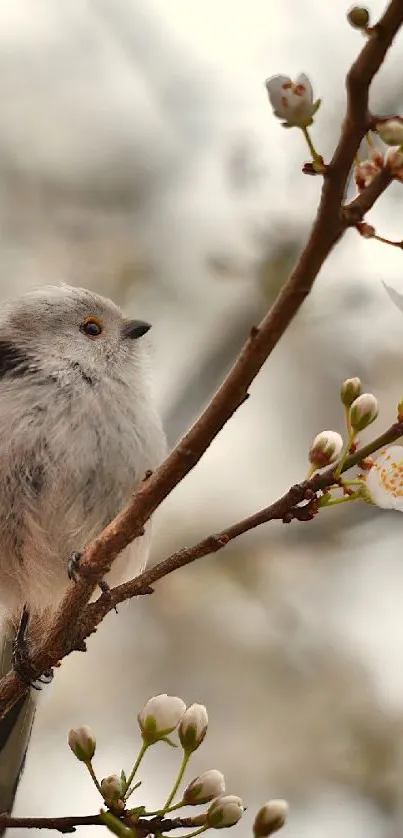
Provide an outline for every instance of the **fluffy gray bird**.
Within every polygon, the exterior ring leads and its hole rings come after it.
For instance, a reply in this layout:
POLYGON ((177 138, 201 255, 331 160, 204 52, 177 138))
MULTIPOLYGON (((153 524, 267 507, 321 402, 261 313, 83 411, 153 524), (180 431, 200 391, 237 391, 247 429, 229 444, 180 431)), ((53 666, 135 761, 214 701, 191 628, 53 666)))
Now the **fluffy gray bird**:
MULTIPOLYGON (((4 640, 0 676, 11 668, 13 642, 24 604, 28 605, 34 626, 36 616, 41 615, 42 627, 69 584, 67 568, 71 553, 80 550, 116 516, 149 469, 154 470, 165 454, 165 438, 151 392, 146 332, 151 327, 143 321, 125 319, 119 308, 109 300, 87 290, 62 285, 43 287, 2 305, 0 315, 0 607, 4 620, 4 640)), ((34 713, 33 695, 23 700, 0 722, 0 811, 11 811, 28 744, 34 713)), ((129 562, 132 576, 147 560, 150 530, 147 526, 145 535, 127 548, 118 559, 111 573, 120 575, 129 562)))

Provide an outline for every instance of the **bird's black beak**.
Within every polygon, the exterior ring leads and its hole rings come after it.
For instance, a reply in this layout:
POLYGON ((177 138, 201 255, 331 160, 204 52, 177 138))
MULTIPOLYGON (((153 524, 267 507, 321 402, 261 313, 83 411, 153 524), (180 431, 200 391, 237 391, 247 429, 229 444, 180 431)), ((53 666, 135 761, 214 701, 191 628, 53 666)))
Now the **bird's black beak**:
POLYGON ((138 320, 130 320, 125 322, 122 331, 122 338, 138 339, 147 333, 152 325, 144 321, 138 320))

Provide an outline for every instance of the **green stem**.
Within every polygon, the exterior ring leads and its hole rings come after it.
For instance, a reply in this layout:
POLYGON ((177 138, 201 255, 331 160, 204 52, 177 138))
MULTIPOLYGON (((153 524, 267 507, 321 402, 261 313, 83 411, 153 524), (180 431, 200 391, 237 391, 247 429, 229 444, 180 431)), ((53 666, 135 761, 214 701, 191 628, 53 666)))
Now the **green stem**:
POLYGON ((351 425, 350 414, 350 407, 346 406, 345 407, 345 414, 347 430, 349 437, 352 431, 351 425))
MULTIPOLYGON (((327 507, 341 504, 356 500, 361 498, 361 493, 354 493, 354 494, 332 499, 323 504, 323 508, 327 508, 327 507)), ((321 506, 320 501, 318 506, 321 506)))
POLYGON ((177 792, 183 777, 192 752, 184 751, 183 759, 175 782, 170 794, 167 799, 162 810, 162 814, 164 814, 170 806, 177 792))
POLYGON ((356 432, 352 430, 349 435, 348 441, 345 447, 340 460, 335 470, 334 475, 336 481, 340 476, 343 470, 344 465, 346 461, 352 444, 356 436, 356 432))
MULTIPOLYGON (((181 838, 193 838, 198 835, 204 832, 209 828, 207 825, 203 825, 202 827, 189 833, 184 834, 186 835, 181 836, 181 838)), ((168 838, 170 837, 163 834, 162 833, 161 838, 168 838)))
POLYGON ((131 772, 127 779, 126 784, 124 791, 125 796, 130 787, 134 777, 145 754, 149 746, 149 744, 143 741, 143 743, 141 747, 135 763, 131 772))
POLYGON ((100 785, 100 784, 95 774, 91 761, 87 761, 89 762, 85 762, 85 764, 94 783, 97 789, 103 798, 103 796, 102 791, 100 785))
POLYGON ((148 811, 144 812, 144 817, 151 817, 158 816, 163 814, 165 815, 184 807, 184 806, 188 805, 183 800, 167 808, 165 808, 153 811, 148 811))
POLYGON ((322 159, 320 156, 317 152, 314 146, 309 132, 307 127, 305 126, 301 126, 301 129, 305 138, 314 161, 321 161, 322 159))

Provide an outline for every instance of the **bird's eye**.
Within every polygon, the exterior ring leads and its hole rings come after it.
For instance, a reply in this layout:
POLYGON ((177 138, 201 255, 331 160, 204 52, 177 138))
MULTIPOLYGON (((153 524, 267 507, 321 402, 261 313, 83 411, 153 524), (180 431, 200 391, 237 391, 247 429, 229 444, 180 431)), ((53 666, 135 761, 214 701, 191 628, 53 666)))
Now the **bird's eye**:
POLYGON ((91 338, 95 338, 99 336, 102 332, 102 326, 100 322, 94 317, 87 317, 80 326, 80 330, 87 336, 91 338))

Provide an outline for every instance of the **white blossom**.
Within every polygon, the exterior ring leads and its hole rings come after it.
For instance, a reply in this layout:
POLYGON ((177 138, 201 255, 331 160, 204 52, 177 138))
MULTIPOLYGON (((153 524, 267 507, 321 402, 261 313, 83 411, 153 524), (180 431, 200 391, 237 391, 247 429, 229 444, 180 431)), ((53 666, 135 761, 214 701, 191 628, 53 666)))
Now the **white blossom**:
POLYGON ((320 100, 314 102, 311 82, 305 74, 300 74, 294 84, 288 76, 278 75, 274 76, 266 80, 266 87, 271 104, 275 115, 280 119, 284 120, 285 125, 290 126, 305 127, 311 124, 313 116, 320 104, 320 100))
POLYGON ((183 799, 188 805, 204 804, 225 793, 225 780, 223 775, 219 770, 212 769, 205 772, 198 777, 191 781, 184 792, 183 799))
POLYGON ((371 469, 366 474, 365 479, 367 500, 381 508, 403 511, 403 446, 395 445, 382 450, 371 469))
POLYGON ((148 700, 142 710, 138 715, 138 720, 142 735, 145 742, 152 744, 160 740, 165 737, 176 729, 186 709, 186 705, 179 697, 169 696, 166 694, 161 694, 148 700))

